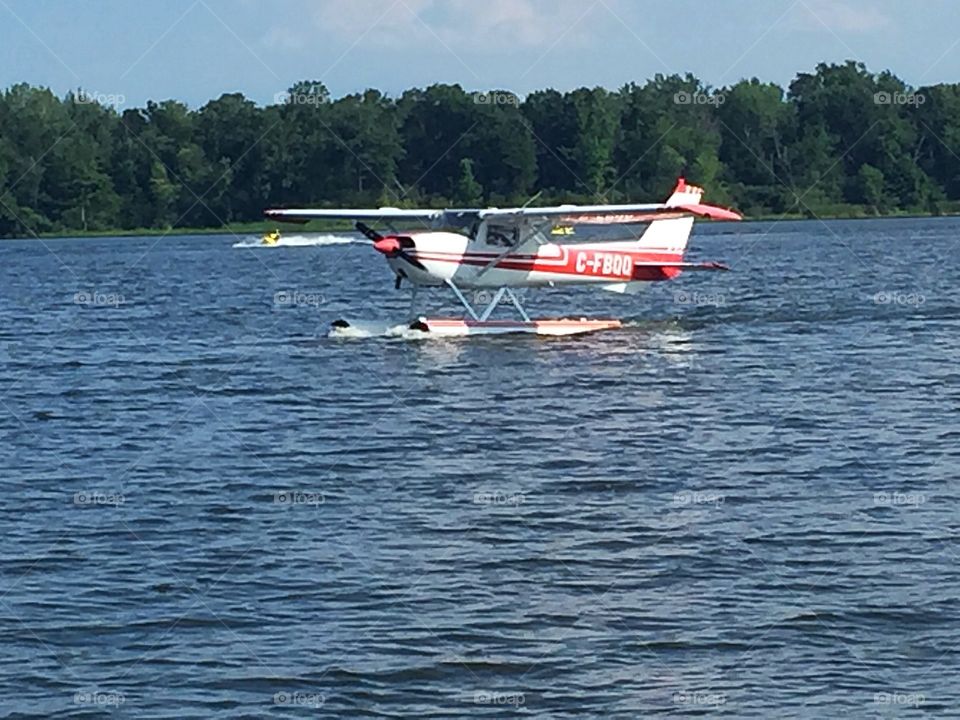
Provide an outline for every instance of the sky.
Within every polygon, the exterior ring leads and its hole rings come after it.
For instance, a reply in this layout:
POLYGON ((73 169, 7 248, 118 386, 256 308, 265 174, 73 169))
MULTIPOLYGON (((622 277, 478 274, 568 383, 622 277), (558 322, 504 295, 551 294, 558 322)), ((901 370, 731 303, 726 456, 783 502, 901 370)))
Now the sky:
POLYGON ((501 89, 523 95, 549 86, 560 90, 597 85, 615 89, 628 82, 641 83, 658 73, 691 72, 717 88, 750 76, 787 85, 798 72, 810 72, 819 62, 864 61, 873 72, 889 69, 913 86, 960 81, 960 3, 955 0, 735 0, 269 0, 88 0, 0 0, 0 89, 21 82, 50 87, 58 94, 81 88, 94 96, 113 97, 129 107, 174 97, 196 108, 226 92, 240 92, 261 104, 270 104, 297 80, 320 80, 335 97, 373 87, 392 95, 438 82, 459 83, 468 90, 501 89))

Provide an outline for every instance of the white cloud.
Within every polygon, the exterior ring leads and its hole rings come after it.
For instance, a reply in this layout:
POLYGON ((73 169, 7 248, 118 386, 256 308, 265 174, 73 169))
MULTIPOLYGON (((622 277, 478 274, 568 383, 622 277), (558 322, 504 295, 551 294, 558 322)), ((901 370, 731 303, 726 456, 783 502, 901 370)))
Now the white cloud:
POLYGON ((876 6, 862 0, 858 2, 844 2, 840 0, 804 0, 795 7, 795 18, 797 26, 809 30, 824 30, 828 28, 836 32, 846 32, 865 33, 885 27, 891 22, 890 18, 876 6))
POLYGON ((325 37, 333 36, 348 44, 357 41, 389 47, 407 47, 418 44, 445 44, 455 51, 527 49, 551 47, 561 35, 564 42, 581 44, 591 37, 590 20, 603 12, 601 5, 589 13, 590 5, 580 0, 441 0, 313 0, 300 5, 301 16, 291 28, 289 21, 282 27, 273 28, 268 36, 270 42, 294 49, 304 49, 318 33, 325 37))
POLYGON ((318 31, 325 35, 335 35, 345 42, 351 43, 361 38, 381 38, 387 35, 394 35, 398 42, 410 41, 410 34, 418 31, 416 16, 431 4, 433 0, 320 0, 310 3, 311 10, 307 22, 314 32, 318 31))
POLYGON ((592 12, 590 4, 581 0, 489 0, 484 4, 469 0, 446 0, 446 5, 453 9, 453 14, 464 23, 459 29, 460 40, 468 41, 472 37, 480 42, 501 47, 513 46, 543 48, 553 45, 562 36, 564 42, 583 42, 591 37, 590 24, 592 12))

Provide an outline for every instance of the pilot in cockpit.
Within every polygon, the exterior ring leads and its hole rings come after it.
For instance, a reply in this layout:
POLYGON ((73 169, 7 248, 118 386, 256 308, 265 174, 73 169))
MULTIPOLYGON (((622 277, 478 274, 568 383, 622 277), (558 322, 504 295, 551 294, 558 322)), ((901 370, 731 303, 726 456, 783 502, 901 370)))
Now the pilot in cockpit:
POLYGON ((489 228, 486 240, 487 244, 498 247, 512 247, 514 244, 513 238, 505 231, 493 228, 489 228))

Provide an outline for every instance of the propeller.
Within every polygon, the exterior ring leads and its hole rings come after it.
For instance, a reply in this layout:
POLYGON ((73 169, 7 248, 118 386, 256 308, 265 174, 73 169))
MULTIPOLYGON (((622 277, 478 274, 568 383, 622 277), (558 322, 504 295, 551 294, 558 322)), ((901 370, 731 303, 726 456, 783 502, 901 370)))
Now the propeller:
POLYGON ((361 222, 356 222, 356 229, 371 240, 375 249, 389 258, 400 258, 412 265, 422 270, 426 270, 425 266, 415 257, 407 251, 415 247, 415 243, 412 238, 405 236, 385 236, 361 222))

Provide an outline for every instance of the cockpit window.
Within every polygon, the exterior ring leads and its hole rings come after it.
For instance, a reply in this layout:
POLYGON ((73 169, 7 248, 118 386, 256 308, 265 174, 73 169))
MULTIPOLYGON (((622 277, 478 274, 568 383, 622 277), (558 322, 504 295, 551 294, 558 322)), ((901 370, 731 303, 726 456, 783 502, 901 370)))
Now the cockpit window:
POLYGON ((444 217, 442 225, 443 228, 467 235, 471 238, 475 238, 481 222, 476 211, 462 210, 464 211, 447 211, 444 217))

